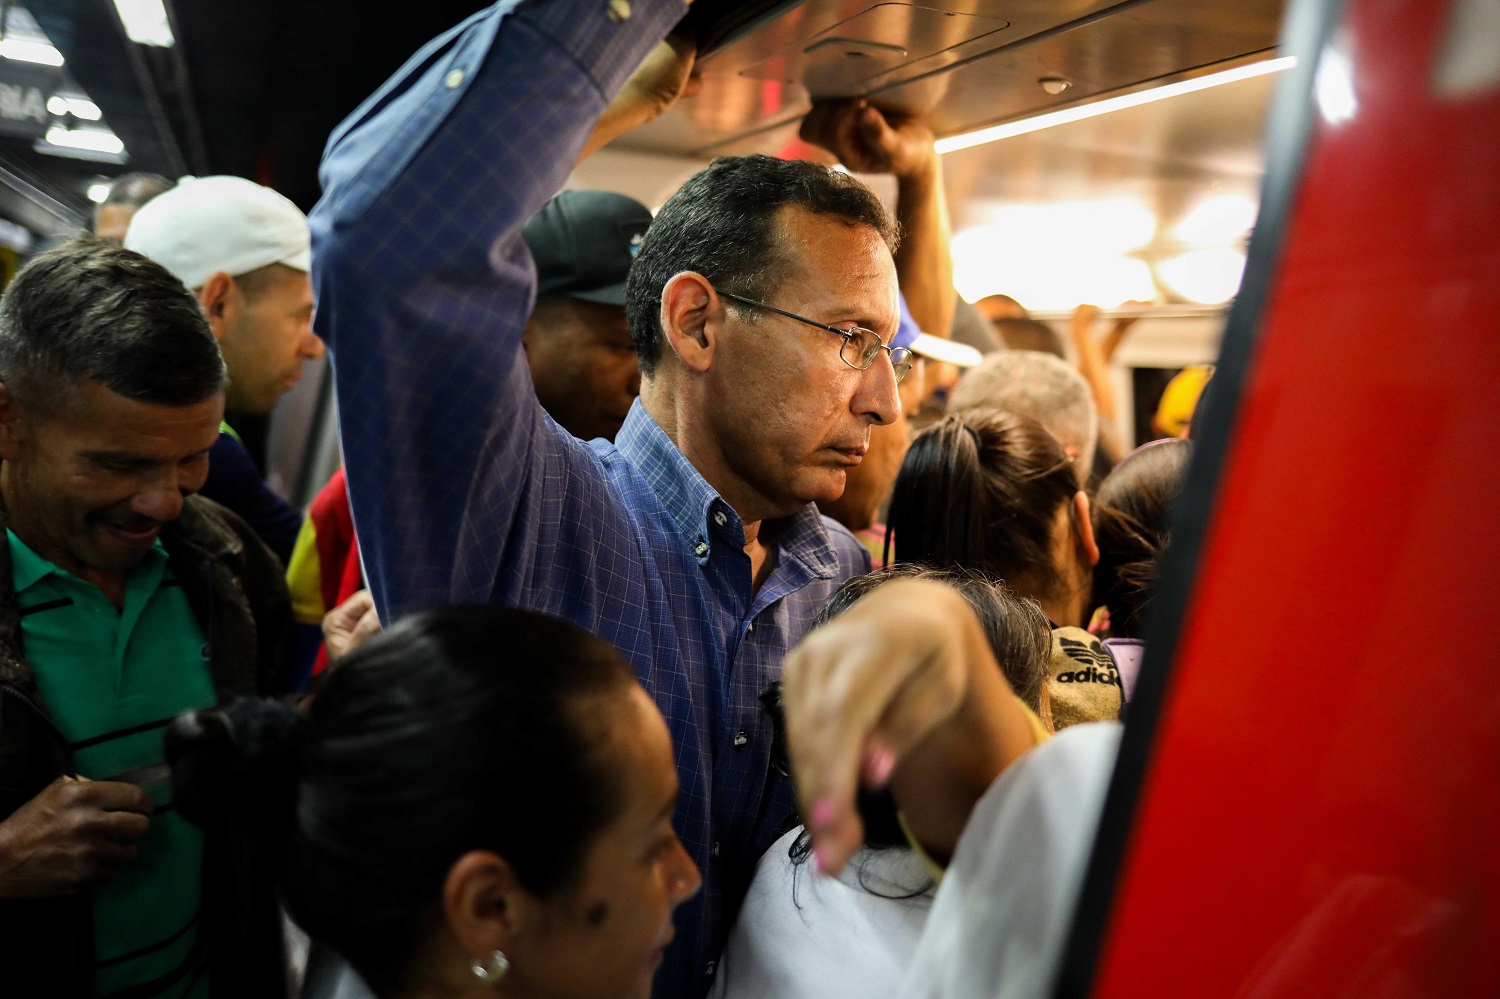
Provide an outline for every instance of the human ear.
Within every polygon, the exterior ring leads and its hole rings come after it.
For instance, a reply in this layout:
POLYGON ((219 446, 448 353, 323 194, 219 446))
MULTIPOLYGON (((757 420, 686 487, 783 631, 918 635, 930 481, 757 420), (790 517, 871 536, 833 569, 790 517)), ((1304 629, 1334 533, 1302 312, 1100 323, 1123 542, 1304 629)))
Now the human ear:
POLYGON ((1101 558, 1092 526, 1090 502, 1086 493, 1081 490, 1074 495, 1074 520, 1080 546, 1090 566, 1096 566, 1101 558))
POLYGON ((450 868, 443 885, 442 903, 447 932, 463 955, 472 962, 482 962, 498 950, 513 959, 518 941, 538 918, 538 900, 522 886, 511 867, 504 859, 490 851, 475 850, 461 856, 450 868))
POLYGON ((220 271, 211 275, 196 294, 201 308, 208 321, 215 339, 222 343, 227 328, 238 305, 238 289, 232 277, 227 273, 220 271))
POLYGON ((717 339, 718 325, 723 315, 723 305, 708 279, 694 272, 681 272, 670 279, 662 289, 660 323, 664 338, 684 365, 694 372, 704 372, 710 367, 717 339))

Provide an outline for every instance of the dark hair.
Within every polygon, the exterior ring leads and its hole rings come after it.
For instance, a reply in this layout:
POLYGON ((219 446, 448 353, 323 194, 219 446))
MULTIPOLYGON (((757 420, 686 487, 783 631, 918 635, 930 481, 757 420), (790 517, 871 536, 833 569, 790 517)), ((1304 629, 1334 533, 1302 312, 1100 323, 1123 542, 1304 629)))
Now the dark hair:
POLYGON ((1044 322, 1028 317, 1004 317, 993 321, 994 327, 1009 350, 1032 350, 1050 354, 1059 358, 1066 358, 1061 339, 1055 330, 1044 322))
POLYGON ((95 380, 129 399, 165 405, 192 405, 223 391, 227 373, 219 349, 197 302, 177 278, 160 265, 114 241, 84 234, 39 255, 22 268, 0 299, 0 381, 32 407, 50 408, 85 380, 95 380))
POLYGON ((1051 631, 1046 618, 1034 602, 1018 597, 1002 582, 974 570, 955 567, 941 568, 911 563, 898 563, 877 571, 849 579, 834 592, 813 619, 812 627, 821 626, 882 585, 896 579, 929 579, 946 584, 958 591, 978 618, 1005 677, 1017 696, 1034 710, 1038 710, 1051 652, 1051 631))
POLYGON ((131 172, 115 178, 109 185, 106 195, 101 204, 119 204, 139 208, 157 196, 175 187, 175 182, 158 174, 147 172, 131 172))
POLYGON ((304 715, 286 703, 248 699, 178 718, 167 732, 167 757, 173 768, 175 802, 196 824, 252 830, 278 877, 289 913, 310 935, 334 946, 381 996, 404 989, 419 945, 437 924, 441 887, 451 865, 467 851, 486 848, 505 858, 527 889, 543 897, 575 885, 589 843, 623 807, 609 763, 608 714, 597 710, 597 698, 628 690, 634 676, 611 646, 570 623, 538 613, 491 606, 469 606, 433 611, 405 619, 362 645, 329 674, 304 715))
POLYGON ((1032 594, 1054 596, 1060 583, 1052 551, 1053 524, 1059 510, 1079 490, 1079 481, 1063 446, 1035 420, 991 409, 975 409, 949 416, 915 436, 895 482, 887 520, 888 542, 893 536, 898 560, 940 567, 970 567, 1032 594))
POLYGON ((662 353, 661 298, 666 283, 679 272, 693 271, 726 284, 725 291, 763 301, 786 276, 787 255, 777 235, 777 211, 788 205, 875 229, 893 253, 898 240, 895 224, 875 194, 858 180, 833 169, 805 161, 752 155, 716 158, 709 167, 692 177, 665 203, 646 232, 641 248, 631 267, 626 286, 627 315, 643 376, 651 376, 662 353))
POLYGON ((1094 532, 1101 556, 1094 570, 1093 601, 1110 609, 1110 633, 1118 637, 1139 638, 1145 610, 1153 595, 1160 556, 1169 542, 1168 521, 1170 510, 1183 484, 1193 445, 1187 440, 1168 439, 1150 444, 1127 457, 1102 481, 1093 505, 1094 532))

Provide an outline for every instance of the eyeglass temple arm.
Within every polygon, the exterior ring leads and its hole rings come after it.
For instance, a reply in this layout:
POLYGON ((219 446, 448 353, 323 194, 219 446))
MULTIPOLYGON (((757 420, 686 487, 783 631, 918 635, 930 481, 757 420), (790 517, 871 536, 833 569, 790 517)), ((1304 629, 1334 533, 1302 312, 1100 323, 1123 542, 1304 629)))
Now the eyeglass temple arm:
POLYGON ((759 308, 800 322, 815 328, 836 334, 848 339, 851 335, 850 331, 841 330, 836 327, 820 323, 770 305, 729 293, 718 291, 720 296, 755 308, 759 308))

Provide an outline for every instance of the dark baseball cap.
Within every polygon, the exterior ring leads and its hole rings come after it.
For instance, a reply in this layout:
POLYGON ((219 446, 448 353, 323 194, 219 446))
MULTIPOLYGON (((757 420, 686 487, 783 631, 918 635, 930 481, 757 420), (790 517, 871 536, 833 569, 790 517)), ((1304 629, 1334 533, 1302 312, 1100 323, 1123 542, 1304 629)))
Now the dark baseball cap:
POLYGON ((538 277, 537 298, 564 296, 589 302, 623 307, 625 303, 625 283, 631 265, 653 216, 641 202, 615 192, 590 191, 564 191, 550 201, 523 226, 522 235, 534 258, 538 277))

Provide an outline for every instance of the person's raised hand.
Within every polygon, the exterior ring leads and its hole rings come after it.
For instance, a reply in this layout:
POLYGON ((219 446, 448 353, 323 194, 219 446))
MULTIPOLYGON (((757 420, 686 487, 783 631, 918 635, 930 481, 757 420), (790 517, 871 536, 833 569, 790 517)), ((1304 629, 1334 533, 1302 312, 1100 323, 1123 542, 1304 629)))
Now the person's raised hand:
POLYGON ((371 635, 381 631, 381 626, 372 596, 367 588, 353 594, 337 607, 325 615, 322 626, 327 654, 330 665, 335 664, 371 635))
POLYGON ((131 783, 59 777, 0 823, 0 899, 39 899, 72 893, 114 875, 137 859, 139 841, 148 836, 154 804, 145 791, 131 783))
POLYGON ((957 714, 970 695, 971 676, 977 664, 990 672, 1002 687, 1004 682, 968 605, 951 587, 925 580, 896 580, 883 585, 807 637, 785 660, 783 693, 789 754, 799 802, 822 871, 837 872, 863 842, 863 828, 855 807, 855 794, 861 782, 878 787, 888 783, 902 760, 957 714), (977 632, 983 664, 970 663, 977 632))
POLYGON ((681 98, 694 95, 701 87, 701 81, 693 75, 697 54, 696 41, 676 35, 670 35, 655 46, 627 81, 615 102, 628 104, 640 110, 644 122, 650 120, 666 112, 681 98))
POLYGON ((862 100, 817 100, 801 124, 800 135, 803 140, 828 150, 849 170, 861 173, 888 173, 900 178, 917 177, 932 169, 937 159, 933 134, 927 126, 913 117, 885 113, 862 100))

